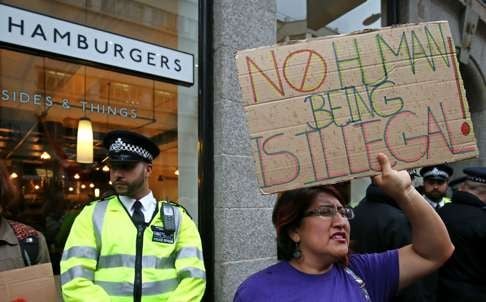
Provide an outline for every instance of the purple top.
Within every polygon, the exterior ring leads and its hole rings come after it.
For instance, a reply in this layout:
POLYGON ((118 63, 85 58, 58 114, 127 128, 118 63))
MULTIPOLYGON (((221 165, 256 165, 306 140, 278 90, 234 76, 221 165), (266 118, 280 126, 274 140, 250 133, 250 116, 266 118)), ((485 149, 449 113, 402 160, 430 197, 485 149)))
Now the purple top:
MULTIPOLYGON (((334 265, 330 271, 320 275, 305 274, 295 269, 285 260, 254 274, 241 284, 236 293, 233 301, 238 302, 305 301, 332 301, 365 302, 363 290, 359 286, 356 280, 339 265, 334 265)), ((399 279, 398 250, 391 250, 383 253, 367 254, 353 254, 350 259, 350 269, 365 282, 367 290, 372 302, 382 302, 389 301, 397 292, 399 279)))

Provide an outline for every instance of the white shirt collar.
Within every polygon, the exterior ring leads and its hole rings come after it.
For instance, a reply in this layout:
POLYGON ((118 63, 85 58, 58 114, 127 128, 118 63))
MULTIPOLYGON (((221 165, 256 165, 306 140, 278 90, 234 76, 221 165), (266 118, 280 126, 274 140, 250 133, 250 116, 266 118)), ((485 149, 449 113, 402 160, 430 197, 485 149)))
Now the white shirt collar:
MULTIPOLYGON (((140 199, 138 200, 141 202, 142 206, 142 211, 144 215, 145 219, 147 223, 151 220, 154 210, 155 212, 157 202, 151 190, 149 193, 140 199)), ((123 205, 132 216, 133 214, 133 204, 135 203, 136 199, 127 196, 119 195, 119 198, 123 205)))
POLYGON ((424 194, 423 195, 423 196, 426 200, 434 209, 438 209, 444 206, 445 204, 444 198, 443 198, 438 202, 436 202, 432 200, 424 194))

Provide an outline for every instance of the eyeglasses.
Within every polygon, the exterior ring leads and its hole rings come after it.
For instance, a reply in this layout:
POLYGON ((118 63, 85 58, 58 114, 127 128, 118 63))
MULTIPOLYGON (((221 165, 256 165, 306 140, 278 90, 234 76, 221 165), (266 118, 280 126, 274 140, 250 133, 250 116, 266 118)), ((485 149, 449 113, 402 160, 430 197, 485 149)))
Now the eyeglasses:
POLYGON ((328 217, 333 217, 338 213, 343 217, 349 220, 354 218, 354 212, 352 208, 343 207, 327 206, 322 206, 316 209, 306 212, 303 217, 315 216, 328 217))

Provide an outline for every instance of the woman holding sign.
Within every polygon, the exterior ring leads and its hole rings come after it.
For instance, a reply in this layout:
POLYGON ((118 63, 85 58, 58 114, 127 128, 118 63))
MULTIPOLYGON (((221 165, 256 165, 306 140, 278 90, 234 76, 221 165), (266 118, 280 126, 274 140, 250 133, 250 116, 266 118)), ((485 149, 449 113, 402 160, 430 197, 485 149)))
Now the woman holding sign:
POLYGON ((405 171, 397 171, 393 170, 387 157, 380 153, 377 158, 383 172, 373 179, 389 196, 393 196, 410 221, 413 231, 412 244, 398 249, 376 254, 350 254, 349 247, 350 230, 349 219, 355 217, 352 209, 344 207, 344 203, 337 190, 331 186, 319 186, 288 191, 280 196, 275 206, 273 214, 273 222, 276 227, 279 259, 284 260, 249 277, 239 288, 234 297, 234 302, 283 301, 371 301, 375 302, 390 301, 400 288, 404 288, 415 280, 439 268, 450 256, 454 249, 446 229, 440 218, 419 193, 412 186, 409 174, 405 171))

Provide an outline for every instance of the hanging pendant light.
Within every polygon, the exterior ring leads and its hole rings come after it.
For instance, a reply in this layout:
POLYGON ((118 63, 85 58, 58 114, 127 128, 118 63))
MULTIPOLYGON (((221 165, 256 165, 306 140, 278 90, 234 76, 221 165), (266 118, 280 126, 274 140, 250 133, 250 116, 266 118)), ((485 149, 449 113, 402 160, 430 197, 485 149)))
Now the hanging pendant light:
POLYGON ((93 163, 93 135, 92 124, 90 119, 84 117, 80 119, 78 124, 77 143, 77 162, 82 163, 93 163))

